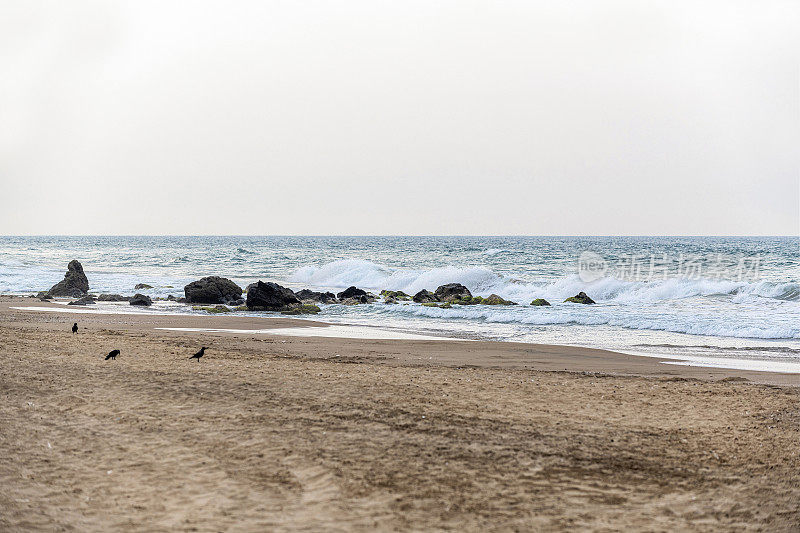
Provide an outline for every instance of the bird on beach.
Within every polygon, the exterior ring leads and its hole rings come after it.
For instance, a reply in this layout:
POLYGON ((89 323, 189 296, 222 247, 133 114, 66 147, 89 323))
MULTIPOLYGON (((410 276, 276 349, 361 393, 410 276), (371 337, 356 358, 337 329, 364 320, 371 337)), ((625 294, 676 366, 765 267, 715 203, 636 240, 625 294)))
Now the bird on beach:
POLYGON ((73 334, 77 333, 78 329, 78 327, 77 323, 74 323, 71 329, 73 334))
POLYGON ((115 361, 116 357, 116 356, 120 355, 120 350, 116 349, 113 349, 105 358, 105 360, 114 359, 115 361))
POLYGON ((206 350, 206 347, 202 347, 197 353, 190 357, 190 360, 196 358, 199 363, 200 358, 204 355, 204 351, 206 350))

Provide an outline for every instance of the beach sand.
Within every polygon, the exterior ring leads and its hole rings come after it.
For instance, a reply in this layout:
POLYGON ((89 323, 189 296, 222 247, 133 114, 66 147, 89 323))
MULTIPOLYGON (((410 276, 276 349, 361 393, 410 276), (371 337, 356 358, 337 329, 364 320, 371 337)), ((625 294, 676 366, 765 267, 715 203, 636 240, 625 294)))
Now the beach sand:
POLYGON ((799 530, 800 518, 800 376, 666 365, 656 359, 581 348, 505 343, 416 340, 380 340, 164 331, 161 327, 256 329, 289 326, 321 327, 316 322, 276 318, 69 314, 15 310, 11 306, 52 305, 29 299, 4 297, 0 299, 0 531, 122 531, 521 530, 799 530), (202 345, 210 347, 200 363, 188 359, 202 345), (113 347, 122 350, 116 361, 102 360, 113 347), (76 336, 68 331, 76 319, 82 328, 76 336))

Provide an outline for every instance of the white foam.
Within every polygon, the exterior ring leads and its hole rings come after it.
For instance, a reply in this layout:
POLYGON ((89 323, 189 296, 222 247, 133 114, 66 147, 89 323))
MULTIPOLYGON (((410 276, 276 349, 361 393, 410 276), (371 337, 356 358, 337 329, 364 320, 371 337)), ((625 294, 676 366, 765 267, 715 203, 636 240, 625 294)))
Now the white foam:
POLYGON ((746 297, 756 297, 789 301, 800 301, 800 284, 794 282, 780 283, 761 281, 752 282, 702 278, 673 278, 648 281, 628 281, 607 276, 587 283, 576 274, 553 280, 524 280, 514 277, 501 275, 487 268, 478 266, 468 267, 448 266, 425 270, 393 268, 366 260, 349 260, 331 261, 320 266, 308 265, 299 269, 288 278, 291 282, 308 284, 320 288, 341 288, 353 285, 367 289, 389 289, 415 293, 422 289, 432 290, 443 284, 456 282, 467 286, 474 294, 484 296, 494 293, 518 303, 526 303, 536 298, 562 300, 583 290, 595 300, 628 304, 676 300, 699 296, 725 295, 735 302, 746 297))

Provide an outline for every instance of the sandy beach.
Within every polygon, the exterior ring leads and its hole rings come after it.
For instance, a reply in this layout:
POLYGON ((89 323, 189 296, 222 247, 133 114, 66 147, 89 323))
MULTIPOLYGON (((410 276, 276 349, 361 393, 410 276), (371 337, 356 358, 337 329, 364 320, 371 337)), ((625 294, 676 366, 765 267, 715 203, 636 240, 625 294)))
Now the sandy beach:
POLYGON ((800 376, 668 365, 655 359, 582 348, 526 344, 427 340, 382 340, 169 331, 155 328, 265 329, 290 326, 325 327, 316 322, 279 318, 109 315, 33 312, 11 307, 55 305, 24 298, 2 297, 0 306, 0 529, 8 531, 123 531, 508 530, 797 530, 800 525, 800 388, 800 376), (210 348, 200 363, 188 359, 202 344, 210 348), (122 350, 116 361, 102 360, 113 347, 122 350), (68 329, 76 319, 82 328, 75 336, 68 329))

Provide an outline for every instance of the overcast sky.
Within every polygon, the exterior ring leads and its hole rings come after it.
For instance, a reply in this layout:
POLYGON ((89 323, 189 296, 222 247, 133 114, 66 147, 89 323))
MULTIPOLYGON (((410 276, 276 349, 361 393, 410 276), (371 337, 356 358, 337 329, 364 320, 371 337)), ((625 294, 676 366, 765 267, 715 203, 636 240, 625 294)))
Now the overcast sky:
POLYGON ((349 1, 220 2, 0 1, 0 234, 638 234, 797 234, 800 229, 800 1, 467 2, 349 1))

